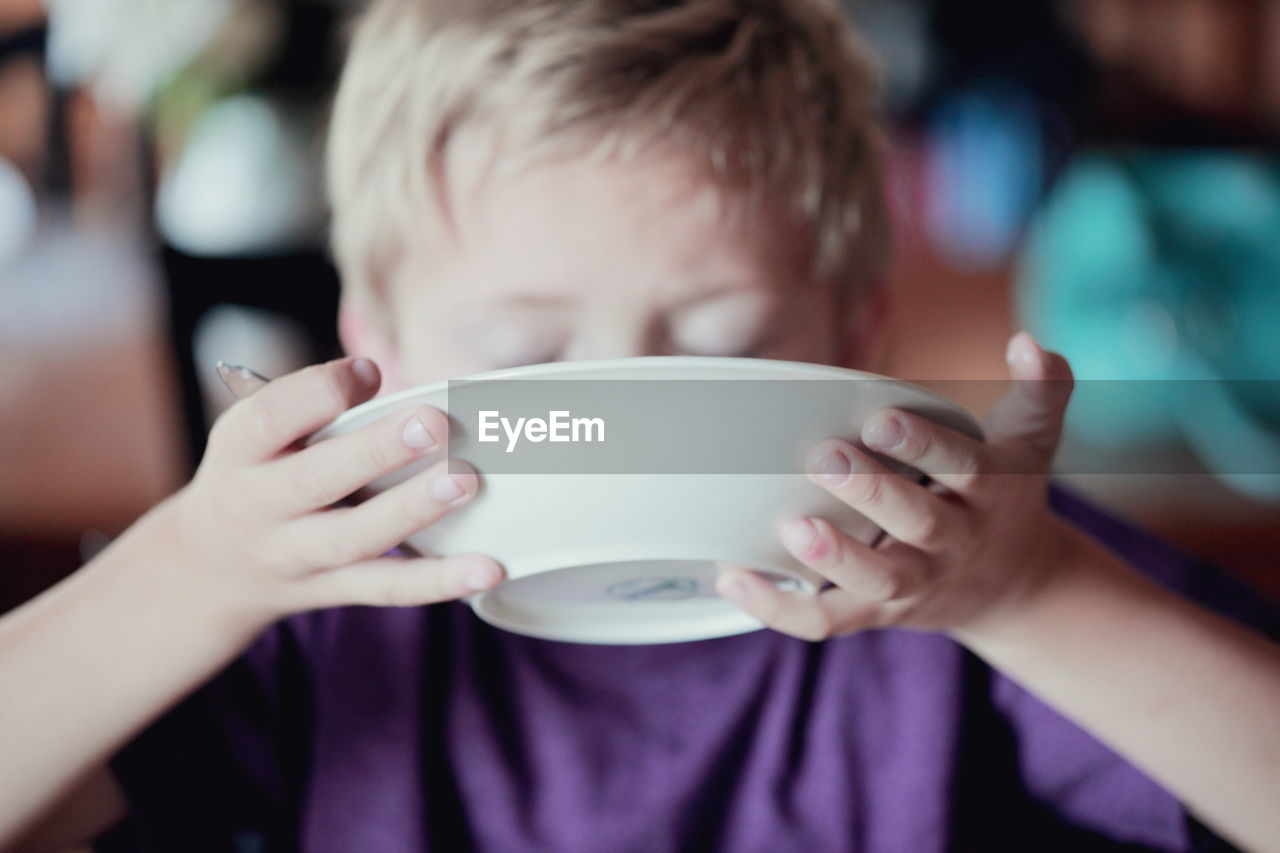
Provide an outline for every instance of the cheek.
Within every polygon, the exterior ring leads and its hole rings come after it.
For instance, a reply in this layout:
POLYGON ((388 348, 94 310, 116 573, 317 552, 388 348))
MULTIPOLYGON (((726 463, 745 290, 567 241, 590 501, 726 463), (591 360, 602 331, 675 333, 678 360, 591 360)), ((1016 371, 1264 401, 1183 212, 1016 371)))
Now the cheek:
POLYGON ((386 373, 383 389, 387 392, 413 387, 455 377, 450 350, 445 344, 445 336, 435 323, 419 319, 417 313, 405 311, 397 321, 394 355, 389 361, 390 369, 386 373))
POLYGON ((378 393, 379 397, 395 393, 412 386, 405 382, 399 363, 392 361, 382 361, 380 365, 382 380, 378 393))
POLYGON ((486 359, 472 347, 463 345, 464 332, 441 319, 450 317, 451 313, 446 311, 419 322, 409 321, 402 324, 403 328, 399 338, 396 379, 401 388, 410 387, 459 378, 500 367, 486 359))
POLYGON ((399 389, 408 388, 453 378, 457 376, 451 355, 447 348, 440 346, 438 337, 424 335, 419 333, 402 341, 395 379, 399 389))

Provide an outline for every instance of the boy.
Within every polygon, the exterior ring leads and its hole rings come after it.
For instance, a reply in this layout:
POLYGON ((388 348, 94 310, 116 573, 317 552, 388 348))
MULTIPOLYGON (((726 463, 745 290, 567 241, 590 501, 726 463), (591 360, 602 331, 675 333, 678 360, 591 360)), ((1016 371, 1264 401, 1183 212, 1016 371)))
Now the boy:
POLYGON ((197 477, 81 572, 0 624, 5 770, 0 837, 16 839, 59 801, 43 832, 90 836, 132 810, 153 850, 407 851, 423 849, 674 850, 1190 849, 1213 840, 1181 806, 1238 843, 1275 850, 1280 750, 1280 655, 1269 641, 1174 598, 1127 568, 1126 559, 1168 583, 1189 583, 1192 568, 1170 551, 1045 485, 1071 378, 1065 363, 1020 334, 1009 345, 1015 388, 994 411, 982 446, 901 412, 880 412, 862 435, 867 444, 934 475, 945 495, 890 476, 857 447, 829 441, 813 449, 811 476, 891 534, 878 549, 859 545, 820 519, 796 519, 778 532, 794 555, 833 581, 821 595, 785 594, 746 570, 725 571, 719 589, 775 631, 658 647, 592 647, 533 640, 489 628, 453 599, 499 582, 503 569, 481 554, 429 560, 378 556, 476 494, 477 475, 436 467, 354 508, 323 508, 447 440, 444 415, 426 408, 399 413, 345 437, 300 451, 296 441, 375 392, 517 363, 650 354, 748 355, 860 366, 873 358, 885 308, 876 284, 885 229, 870 69, 834 7, 824 1, 378 0, 357 32, 334 112, 330 156, 336 253, 346 285, 340 330, 353 357, 284 377, 236 406, 217 423, 197 477), (128 744, 139 731, 266 632, 248 654, 128 744))

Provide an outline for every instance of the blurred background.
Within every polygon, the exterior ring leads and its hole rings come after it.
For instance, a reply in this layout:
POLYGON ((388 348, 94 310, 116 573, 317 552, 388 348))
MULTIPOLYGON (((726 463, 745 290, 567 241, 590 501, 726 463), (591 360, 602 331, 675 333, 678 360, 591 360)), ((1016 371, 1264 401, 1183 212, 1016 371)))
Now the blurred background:
MULTIPOLYGON (((1002 389, 1004 344, 1013 329, 1027 327, 1073 360, 1085 388, 1073 408, 1060 473, 1073 487, 1280 598, 1280 475, 1280 436, 1280 0, 852 0, 850 9, 881 56, 895 144, 892 184, 897 215, 897 316, 887 374, 929 383, 981 413, 1002 389)), ((327 259, 319 176, 321 130, 338 63, 341 30, 355 0, 0 0, 0 609, 14 605, 74 569, 190 475, 209 421, 229 400, 211 369, 220 358, 274 376, 336 353, 337 281, 327 259)))

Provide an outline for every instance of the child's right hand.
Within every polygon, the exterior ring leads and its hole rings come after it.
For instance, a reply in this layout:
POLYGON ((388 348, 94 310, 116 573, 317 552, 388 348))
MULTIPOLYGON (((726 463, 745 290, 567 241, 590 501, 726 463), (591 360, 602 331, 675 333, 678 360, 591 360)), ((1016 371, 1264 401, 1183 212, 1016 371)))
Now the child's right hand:
POLYGON ((263 628, 296 611, 349 604, 416 605, 453 599, 500 582, 504 572, 492 558, 468 554, 439 559, 386 557, 386 552, 476 495, 477 476, 445 461, 355 506, 325 509, 371 482, 447 444, 448 420, 438 409, 408 408, 350 433, 306 447, 303 439, 350 407, 372 398, 380 384, 378 369, 366 359, 345 359, 302 370, 276 381, 234 405, 215 423, 205 458, 192 482, 146 515, 81 570, 0 619, 0 752, 7 762, 0 776, 0 850, 32 831, 44 814, 59 837, 78 832, 90 839, 124 811, 122 798, 77 818, 76 793, 61 812, 53 808, 84 778, 111 781, 100 765, 134 733, 241 652, 263 628))
POLYGON ((205 456, 193 481, 141 523, 166 542, 166 554, 190 576, 184 581, 261 626, 302 610, 354 604, 408 606, 454 599, 498 584, 504 571, 493 559, 479 555, 457 555, 439 559, 383 556, 407 538, 473 498, 478 489, 477 475, 443 461, 356 506, 329 507, 372 481, 448 444, 448 419, 438 409, 422 406, 401 410, 354 432, 306 447, 302 440, 349 408, 373 397, 380 383, 379 371, 370 360, 347 358, 303 369, 273 382, 232 406, 213 426, 205 456))

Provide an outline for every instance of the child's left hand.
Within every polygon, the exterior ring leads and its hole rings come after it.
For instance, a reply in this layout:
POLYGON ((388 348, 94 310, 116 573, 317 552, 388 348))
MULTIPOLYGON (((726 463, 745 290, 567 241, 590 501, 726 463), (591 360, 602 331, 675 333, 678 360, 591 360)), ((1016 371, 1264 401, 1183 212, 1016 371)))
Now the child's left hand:
POLYGON ((1047 500, 1047 476, 1072 388, 1072 370, 1062 356, 1045 352, 1024 332, 1009 342, 1008 359, 1014 384, 987 418, 985 444, 912 414, 894 410, 881 411, 866 421, 861 435, 866 446, 924 472, 946 490, 942 493, 890 472, 868 454, 841 440, 824 441, 811 450, 807 464, 811 479, 887 531, 883 542, 875 549, 852 538, 821 518, 798 518, 785 523, 780 532, 784 544, 799 561, 825 576, 833 585, 816 594, 783 591, 744 568, 723 571, 717 590, 768 626, 803 639, 817 640, 870 628, 893 626, 935 630, 967 629, 1029 601, 1063 562, 1073 540, 1067 528, 1052 515, 1047 500))

